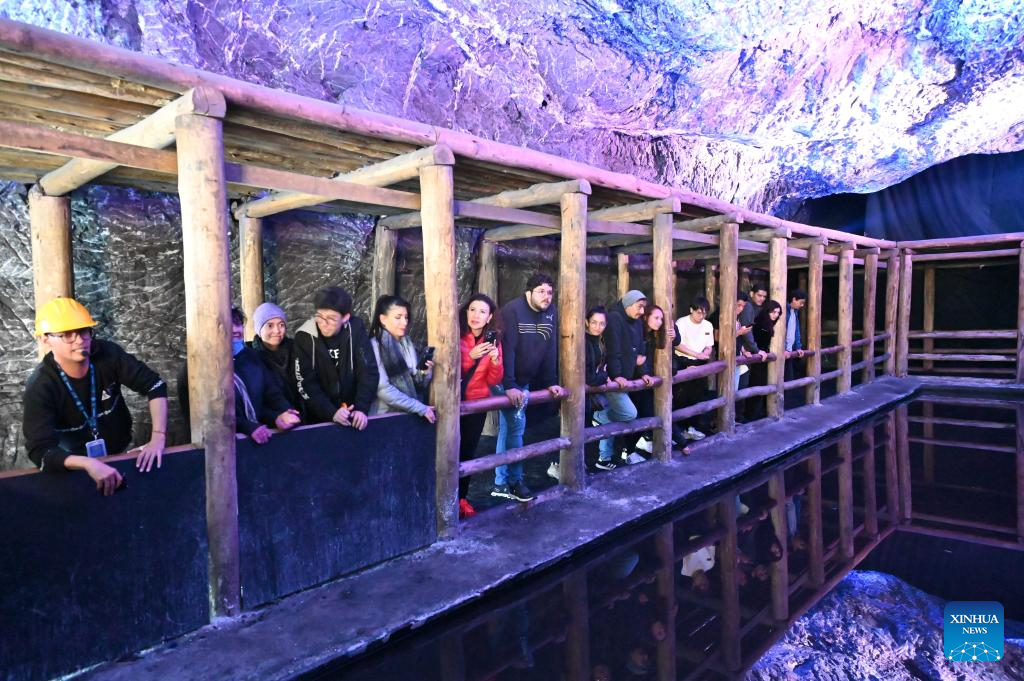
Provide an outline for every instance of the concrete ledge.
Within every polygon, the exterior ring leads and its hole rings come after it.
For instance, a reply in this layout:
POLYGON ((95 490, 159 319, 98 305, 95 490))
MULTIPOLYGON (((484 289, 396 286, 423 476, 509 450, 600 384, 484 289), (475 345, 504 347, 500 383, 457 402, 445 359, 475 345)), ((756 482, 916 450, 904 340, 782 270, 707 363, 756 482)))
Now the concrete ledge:
POLYGON ((104 665, 83 675, 91 679, 236 679, 285 680, 384 642, 400 631, 420 626, 512 582, 550 566, 616 532, 632 527, 659 513, 706 496, 713 488, 768 465, 801 447, 913 395, 922 384, 915 378, 899 380, 887 377, 819 405, 790 410, 782 420, 743 427, 732 437, 717 436, 703 440, 690 456, 660 465, 653 462, 591 477, 591 486, 583 493, 563 495, 520 513, 501 513, 470 524, 458 539, 442 542, 346 578, 289 597, 260 610, 210 625, 131 661, 104 665))

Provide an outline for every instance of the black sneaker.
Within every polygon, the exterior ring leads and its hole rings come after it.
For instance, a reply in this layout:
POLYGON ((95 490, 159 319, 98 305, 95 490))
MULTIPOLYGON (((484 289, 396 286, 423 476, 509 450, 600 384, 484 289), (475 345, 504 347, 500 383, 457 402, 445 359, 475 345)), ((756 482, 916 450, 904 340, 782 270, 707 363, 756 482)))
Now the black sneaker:
POLYGON ((606 471, 614 470, 618 466, 611 460, 598 460, 595 464, 595 468, 606 471))
POLYGON ((535 496, 525 483, 520 481, 520 482, 509 484, 510 492, 510 498, 522 502, 527 502, 533 500, 535 496))
POLYGON ((495 485, 492 489, 490 493, 492 497, 496 497, 510 499, 515 499, 508 484, 504 484, 502 485, 495 485))

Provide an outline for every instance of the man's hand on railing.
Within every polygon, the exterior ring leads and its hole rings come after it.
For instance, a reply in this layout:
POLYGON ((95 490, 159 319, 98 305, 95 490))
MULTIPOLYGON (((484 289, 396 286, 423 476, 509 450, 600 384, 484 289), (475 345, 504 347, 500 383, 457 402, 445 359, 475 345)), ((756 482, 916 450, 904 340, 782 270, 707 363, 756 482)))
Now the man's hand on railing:
POLYGON ((558 385, 548 386, 548 390, 551 394, 553 398, 558 398, 563 396, 567 394, 567 391, 562 387, 558 385))
POLYGON ((804 352, 802 349, 798 349, 794 351, 797 358, 803 358, 804 356, 804 352))
POLYGON ((759 350, 757 354, 760 358, 762 362, 766 361, 768 357, 768 353, 767 352, 763 350, 759 350))
MULTIPOLYGON (((524 399, 524 392, 519 389, 513 388, 505 390, 505 395, 511 402, 513 407, 517 409, 522 407, 524 399)), ((555 388, 559 386, 551 386, 555 388)))
POLYGON ((629 380, 622 376, 618 376, 611 381, 618 385, 620 389, 624 389, 629 385, 629 380))
POLYGON ((641 378, 645 385, 649 386, 653 385, 654 380, 653 379, 650 375, 644 374, 641 378))

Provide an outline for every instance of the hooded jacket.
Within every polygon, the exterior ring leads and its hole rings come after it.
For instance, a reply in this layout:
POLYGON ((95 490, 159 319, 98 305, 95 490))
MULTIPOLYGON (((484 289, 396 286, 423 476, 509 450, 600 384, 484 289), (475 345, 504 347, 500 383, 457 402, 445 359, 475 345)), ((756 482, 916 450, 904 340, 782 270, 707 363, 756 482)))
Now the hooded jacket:
MULTIPOLYGON (((85 444, 95 438, 60 376, 59 367, 49 352, 28 378, 24 396, 23 431, 28 457, 44 471, 63 471, 64 459, 71 455, 86 455, 85 444)), ((95 339, 91 343, 90 364, 95 376, 99 435, 106 441, 107 453, 113 454, 125 451, 132 440, 132 418, 121 392, 122 384, 151 400, 167 396, 167 385, 157 373, 113 342, 95 339)), ((83 379, 68 377, 84 408, 91 411, 90 379, 87 374, 83 379)))
POLYGON ((266 367, 275 387, 284 397, 292 408, 299 409, 302 404, 297 388, 294 367, 294 341, 288 337, 283 338, 278 350, 274 351, 266 347, 260 337, 256 336, 248 345, 266 367))
POLYGON ((275 429, 277 416, 293 407, 287 401, 279 388, 277 381, 252 348, 244 348, 234 358, 234 373, 244 385, 245 396, 236 384, 235 393, 235 405, 236 431, 249 435, 263 424, 275 429), (253 413, 248 413, 247 407, 251 407, 253 413), (248 397, 249 404, 245 405, 248 397))
POLYGON ((328 351, 314 319, 307 320, 296 333, 294 341, 294 373, 298 392, 303 404, 304 421, 311 423, 330 422, 343 402, 368 415, 377 393, 379 378, 378 370, 365 325, 362 320, 353 315, 337 334, 341 345, 337 366, 328 351))
POLYGON ((557 336, 558 324, 556 311, 551 308, 538 312, 528 305, 524 295, 520 295, 501 308, 504 332, 503 339, 504 389, 524 389, 527 385, 534 389, 543 389, 557 384, 557 336))
POLYGON ((612 379, 623 377, 628 380, 632 380, 642 375, 638 370, 636 361, 639 356, 645 354, 645 342, 643 330, 644 322, 642 317, 634 320, 627 315, 620 299, 609 309, 607 317, 608 321, 605 336, 607 357, 608 375, 612 379))

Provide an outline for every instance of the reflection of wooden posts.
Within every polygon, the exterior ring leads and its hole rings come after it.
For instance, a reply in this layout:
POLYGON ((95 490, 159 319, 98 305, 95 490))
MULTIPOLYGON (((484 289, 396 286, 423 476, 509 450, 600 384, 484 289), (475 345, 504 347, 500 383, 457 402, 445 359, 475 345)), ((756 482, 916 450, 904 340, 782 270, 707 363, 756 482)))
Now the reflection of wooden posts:
POLYGON ((896 408, 895 415, 897 456, 900 498, 900 522, 909 522, 912 515, 912 484, 908 432, 907 408, 904 404, 896 408))
MULTIPOLYGON (((709 262, 704 264, 704 297, 709 301, 709 313, 717 309, 717 300, 718 284, 716 278, 716 267, 709 262)), ((708 389, 712 391, 716 391, 720 376, 716 375, 708 377, 708 389)), ((689 313, 689 301, 684 302, 686 313, 689 313)))
POLYGON ((462 630, 455 630, 441 638, 437 647, 439 669, 441 681, 465 681, 466 677, 465 660, 465 654, 463 634, 462 630))
POLYGON ((263 243, 263 218, 251 218, 243 215, 239 220, 240 264, 239 270, 242 308, 246 316, 244 336, 247 340, 251 340, 255 333, 252 316, 255 310, 264 300, 263 243))
MULTIPOLYGON (((935 282, 936 268, 932 265, 924 266, 923 287, 923 299, 922 306, 923 320, 922 329, 926 332, 934 332, 935 299, 936 293, 935 282)), ((926 337, 923 341, 923 352, 929 354, 934 353, 934 340, 926 337)), ((923 360, 923 368, 926 372, 934 369, 933 360, 923 360)))
POLYGON ((730 496, 718 503, 718 518, 724 533, 719 545, 720 549, 719 555, 722 606, 721 617, 721 650, 723 665, 727 671, 739 671, 742 665, 740 633, 741 616, 737 576, 738 568, 737 562, 738 558, 736 506, 735 498, 730 496))
POLYGON ((782 550, 782 555, 780 560, 770 563, 770 571, 772 602, 772 617, 777 622, 785 622, 789 616, 789 584, 788 561, 788 542, 789 532, 786 508, 787 501, 784 476, 784 472, 778 472, 771 477, 768 482, 768 488, 769 494, 774 503, 770 513, 771 520, 775 534, 779 539, 782 550))
POLYGON ((779 302, 782 306, 780 317, 781 325, 777 326, 771 340, 770 351, 776 355, 776 360, 768 365, 768 385, 776 385, 776 392, 767 396, 767 412, 770 417, 779 418, 783 415, 785 399, 785 348, 787 317, 787 238, 772 237, 769 246, 769 290, 771 300, 779 302))
POLYGON ((884 344, 885 351, 888 355, 884 367, 885 373, 890 376, 895 375, 897 349, 897 327, 900 274, 900 261, 898 249, 891 249, 887 254, 885 309, 884 329, 889 335, 884 344))
MULTIPOLYGON (((819 242, 810 244, 808 250, 808 282, 806 310, 807 326, 807 341, 804 347, 816 351, 807 359, 806 368, 807 377, 820 378, 822 361, 820 353, 821 344, 821 321, 822 283, 824 256, 824 243, 819 242)), ((806 404, 820 404, 820 382, 816 381, 806 387, 806 404)))
POLYGON ((657 681, 676 681, 676 615, 677 609, 675 591, 675 555, 672 523, 666 523, 655 535, 656 550, 660 565, 656 576, 659 616, 663 622, 666 635, 663 640, 657 642, 657 681))
POLYGON ((843 347, 838 354, 838 368, 841 372, 837 382, 837 393, 841 394, 849 391, 852 386, 851 367, 852 363, 853 299, 853 246, 849 244, 844 244, 838 255, 839 285, 838 318, 838 338, 837 343, 843 347))
POLYGON ((397 231, 389 229, 380 223, 375 226, 375 235, 371 292, 371 306, 375 305, 378 298, 383 295, 396 293, 396 255, 398 236, 397 231))
POLYGON ((569 439, 571 444, 560 452, 560 480, 562 484, 577 490, 584 488, 586 477, 583 434, 586 393, 585 388, 585 331, 582 323, 586 310, 586 241, 588 196, 584 193, 566 193, 561 198, 561 217, 562 221, 558 294, 559 357, 560 384, 571 392, 560 404, 561 436, 569 439))
POLYGON ((617 284, 618 298, 621 299, 630 289, 629 255, 624 253, 620 253, 616 255, 617 269, 617 284))
MULTIPOLYGON (((71 241, 71 221, 69 197, 47 197, 38 186, 34 186, 28 193, 34 297, 35 308, 37 312, 43 304, 56 297, 70 297, 74 296, 73 260, 71 241)), ((44 354, 39 342, 40 357, 44 354)))
POLYGON ((719 338, 718 347, 719 359, 725 361, 726 367, 719 376, 718 395, 725 400, 718 413, 718 433, 732 433, 735 425, 735 401, 736 335, 735 330, 736 318, 737 280, 736 273, 738 249, 738 223, 728 223, 720 227, 719 258, 720 273, 719 278, 720 293, 719 338))
POLYGON ((895 413, 891 412, 886 416, 885 427, 886 444, 885 451, 885 475, 887 519, 890 525, 899 525, 899 489, 898 456, 897 434, 895 413))
POLYGON ((564 649, 566 674, 567 681, 591 681, 591 671, 589 642, 590 638, 589 625, 588 581, 586 572, 578 571, 568 576, 562 583, 563 594, 567 616, 567 636, 564 649))
POLYGON ((913 261, 912 252, 908 249, 904 249, 901 254, 898 314, 897 328, 896 365, 896 375, 900 377, 906 377, 908 373, 908 358, 912 285, 913 261))
POLYGON ((1024 544, 1024 406, 1016 406, 1016 413, 1016 492, 1017 538, 1019 543, 1024 544))
MULTIPOLYGON (((923 462, 923 477, 924 481, 929 483, 934 482, 935 470, 935 454, 934 445, 929 442, 922 445, 923 462)), ((922 413, 924 418, 924 422, 922 431, 925 439, 930 440, 934 439, 934 403, 929 401, 925 401, 922 406, 922 413)))
POLYGON ((240 611, 239 550, 233 369, 230 341, 231 278, 227 199, 224 171, 222 120, 212 116, 188 114, 176 118, 178 181, 182 221, 182 243, 185 288, 187 353, 192 441, 205 449, 206 506, 211 610, 213 616, 230 616, 240 611))
POLYGON ((807 459, 807 469, 812 479, 807 488, 808 516, 808 527, 809 577, 811 586, 816 587, 822 586, 825 580, 824 565, 823 521, 822 487, 821 478, 822 470, 820 453, 816 452, 807 459))
MULTIPOLYGON (((808 270, 802 269, 797 272, 797 288, 798 288, 806 292, 808 289, 808 270)), ((800 316, 801 334, 801 338, 806 339, 808 338, 807 331, 807 315, 806 312, 800 316)), ((787 301, 778 301, 783 304, 785 311, 785 305, 787 301)))
MULTIPOLYGON (((878 252, 869 252, 864 257, 864 284, 862 329, 864 338, 874 339, 876 324, 876 311, 878 256, 878 252)), ((866 384, 872 382, 875 376, 875 344, 872 340, 864 346, 862 358, 865 362, 861 383, 866 384)))
POLYGON ((854 553, 854 525, 853 502, 853 462, 852 433, 848 432, 839 439, 837 448, 840 459, 840 465, 838 469, 838 490, 840 554, 845 561, 852 560, 854 553))
POLYGON ((876 473, 875 438, 875 426, 873 425, 863 431, 863 440, 866 450, 863 459, 863 487, 864 509, 864 525, 865 533, 868 538, 873 539, 878 535, 877 481, 876 473))
POLYGON ((738 286, 738 290, 749 294, 752 285, 751 276, 751 270, 747 267, 739 267, 738 280, 737 284, 738 286))
MULTIPOLYGON (((674 316, 673 268, 672 263, 672 244, 673 216, 670 212, 654 215, 652 233, 653 239, 652 267, 653 271, 654 303, 664 310, 664 324, 668 325, 673 324, 674 316)), ((660 422, 660 427, 654 428, 653 457, 660 461, 670 461, 672 453, 672 347, 670 342, 666 342, 666 347, 655 350, 654 367, 655 375, 661 378, 661 383, 654 388, 654 411, 660 422)))
POLYGON ((460 361, 457 284, 456 280, 453 177, 452 165, 431 165, 420 168, 421 207, 426 320, 428 345, 435 347, 433 377, 431 387, 436 415, 436 505, 439 534, 453 537, 458 531, 458 497, 460 426, 460 361))
POLYGON ((1022 242, 1018 266, 1018 303, 1017 326, 1017 348, 1016 379, 1018 383, 1024 383, 1024 242, 1022 242))

